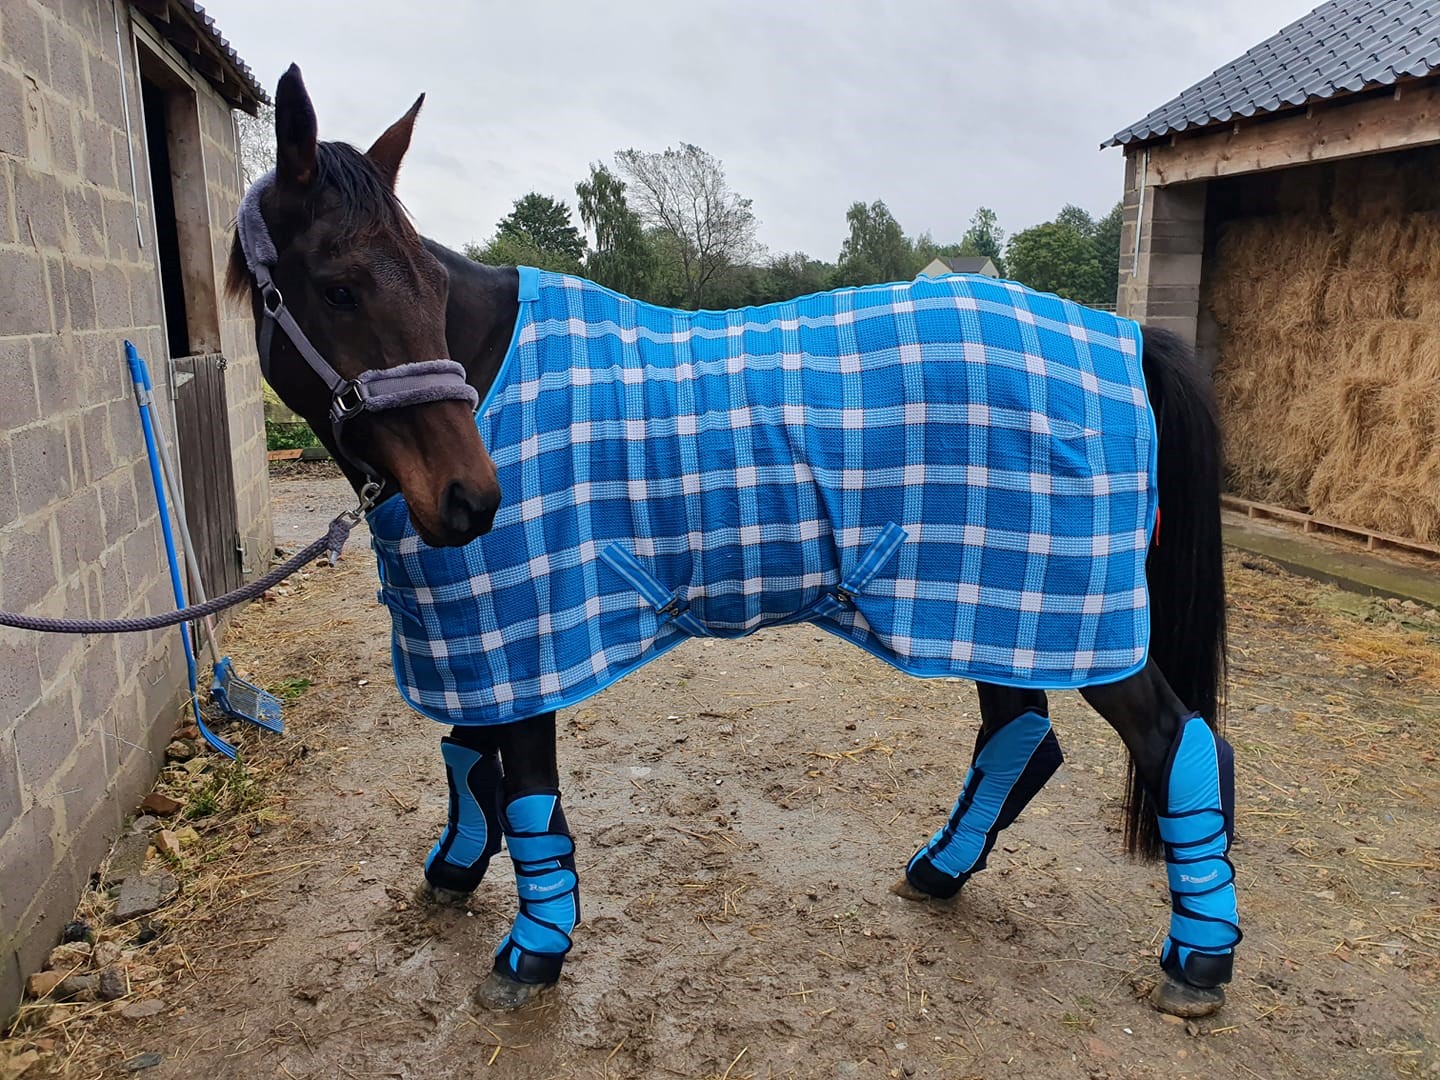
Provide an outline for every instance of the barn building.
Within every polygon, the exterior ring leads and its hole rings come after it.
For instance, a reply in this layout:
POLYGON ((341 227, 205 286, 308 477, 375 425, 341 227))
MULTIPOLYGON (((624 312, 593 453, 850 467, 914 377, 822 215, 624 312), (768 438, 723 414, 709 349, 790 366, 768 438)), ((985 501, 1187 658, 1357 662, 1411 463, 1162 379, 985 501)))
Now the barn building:
POLYGON ((1228 487, 1235 496, 1384 536, 1440 545, 1440 92, 1440 6, 1418 0, 1330 0, 1112 137, 1105 145, 1124 147, 1125 183, 1119 310, 1136 319, 1175 330, 1193 342, 1214 371, 1225 425, 1228 487))
MULTIPOLYGON (((188 511, 209 590, 219 594, 266 567, 272 551, 260 376, 249 310, 228 304, 219 286, 241 182, 235 109, 254 112, 265 96, 248 69, 195 0, 4 0, 0 16, 0 608, 36 614, 99 618, 174 610, 157 511, 122 343, 131 339, 150 363, 164 420, 176 443, 188 511)), ((77 637, 0 630, 0 1016, 17 1002, 22 979, 53 945, 91 874, 154 778, 189 691, 178 632, 77 637)))

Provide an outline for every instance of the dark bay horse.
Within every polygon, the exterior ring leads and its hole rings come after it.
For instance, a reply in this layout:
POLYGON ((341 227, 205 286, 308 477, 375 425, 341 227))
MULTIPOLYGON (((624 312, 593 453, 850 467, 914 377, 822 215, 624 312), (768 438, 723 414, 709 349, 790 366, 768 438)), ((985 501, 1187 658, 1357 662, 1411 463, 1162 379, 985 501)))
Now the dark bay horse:
POLYGON ((1208 382, 1178 338, 1002 283, 957 279, 840 291, 769 309, 692 315, 641 306, 577 279, 479 265, 415 233, 393 192, 421 100, 366 151, 317 140, 316 117, 297 68, 290 68, 276 90, 277 168, 245 196, 226 282, 233 295, 251 294, 266 379, 312 425, 369 509, 385 594, 394 622, 397 683, 417 711, 455 726, 441 744, 450 787, 449 819, 425 866, 423 893, 439 902, 464 903, 505 841, 516 872, 520 910, 477 997, 491 1007, 515 1008, 558 980, 580 911, 573 841, 560 804, 554 713, 694 633, 741 635, 763 624, 809 619, 916 674, 966 673, 977 681, 982 718, 972 766, 947 821, 911 858, 893 891, 914 900, 952 898, 1062 761, 1042 687, 1074 687, 1116 729, 1132 758, 1126 837, 1131 853, 1165 857, 1173 907, 1154 1004, 1178 1015, 1204 1015, 1222 1004, 1239 934, 1232 864, 1233 756, 1215 729, 1225 656, 1218 428, 1208 382), (648 525, 667 497, 694 513, 684 566, 708 564, 728 585, 673 590, 653 568, 675 555, 674 537, 648 525), (560 530, 614 515, 620 506, 630 543, 555 542, 560 530), (962 363, 940 363, 925 351, 931 336, 981 327, 991 340, 951 342, 962 363), (800 550, 809 561, 788 577, 771 571, 760 546, 800 550), (640 646, 588 642, 601 623, 634 631, 640 646), (999 467, 1005 438, 1046 462, 999 467), (646 470, 668 453, 689 464, 673 483, 646 470), (953 555, 953 580, 924 572, 932 549, 953 555), (612 342, 625 363, 585 359, 594 341, 612 342), (1104 646, 1128 630, 1143 634, 1133 655, 1104 646), (507 528, 524 551, 481 549, 507 528), (716 462, 714 438, 743 449, 734 463, 716 462), (1081 583, 1056 601, 1058 565, 1081 583), (771 592, 804 594, 775 616, 771 592), (669 364, 661 390, 642 372, 669 364), (1111 473, 1085 472, 1092 460, 1110 461, 1111 473), (834 390, 833 410, 809 400, 834 390))

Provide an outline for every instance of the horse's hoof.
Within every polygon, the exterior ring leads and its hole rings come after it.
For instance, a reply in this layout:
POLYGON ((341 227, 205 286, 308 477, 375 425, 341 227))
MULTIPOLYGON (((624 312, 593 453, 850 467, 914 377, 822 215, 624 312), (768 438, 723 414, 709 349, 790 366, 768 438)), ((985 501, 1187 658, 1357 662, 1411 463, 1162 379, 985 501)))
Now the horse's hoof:
POLYGON ((422 903, 447 907, 462 908, 466 907, 471 893, 443 888, 434 885, 423 878, 416 890, 416 899, 422 903))
POLYGON ((928 903, 948 904, 953 902, 953 897, 947 898, 937 897, 918 889, 911 884, 906 876, 902 876, 889 888, 893 894, 910 901, 928 903))
POLYGON ((1160 979, 1150 995, 1150 1002, 1158 1011, 1184 1018, 1197 1018, 1211 1015, 1220 1009, 1225 1001, 1224 987, 1206 988, 1196 987, 1178 980, 1167 973, 1162 972, 1160 979))
POLYGON ((474 995, 476 1002, 483 1007, 495 1011, 512 1011, 520 1009, 554 986, 556 983, 523 983, 508 978, 492 970, 486 978, 477 988, 474 995))

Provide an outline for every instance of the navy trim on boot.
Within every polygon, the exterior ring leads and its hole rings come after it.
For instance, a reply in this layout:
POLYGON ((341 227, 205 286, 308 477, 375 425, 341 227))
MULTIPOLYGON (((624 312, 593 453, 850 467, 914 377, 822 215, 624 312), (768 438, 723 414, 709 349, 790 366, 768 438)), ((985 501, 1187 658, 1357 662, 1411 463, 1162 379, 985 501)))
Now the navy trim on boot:
POLYGON ((517 795, 506 804, 500 815, 516 876, 519 908, 513 927, 497 949, 493 968, 499 973, 518 982, 544 984, 556 982, 572 944, 570 933, 581 918, 574 844, 556 790, 546 789, 517 795))
POLYGON ((449 807, 446 828, 428 856, 424 873, 429 885, 459 893, 470 893, 480 884, 494 855, 501 849, 501 834, 498 807, 502 781, 501 763, 496 752, 481 753, 447 736, 441 739, 441 752, 445 762, 449 789, 449 807))
POLYGON ((1025 712, 988 736, 983 729, 977 736, 974 757, 964 787, 945 825, 913 856, 906 870, 907 881, 916 889, 941 899, 953 897, 973 874, 983 869, 1000 831, 1011 825, 1063 762, 1063 755, 1048 718, 1034 712, 1025 712))

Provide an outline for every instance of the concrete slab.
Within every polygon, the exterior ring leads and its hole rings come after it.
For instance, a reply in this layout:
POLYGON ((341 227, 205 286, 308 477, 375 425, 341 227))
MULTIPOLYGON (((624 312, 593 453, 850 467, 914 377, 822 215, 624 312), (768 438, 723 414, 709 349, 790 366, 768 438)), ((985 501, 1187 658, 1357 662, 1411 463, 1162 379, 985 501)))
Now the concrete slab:
POLYGON ((1222 514, 1225 543, 1231 547, 1265 557, 1292 572, 1361 594, 1412 600, 1429 608, 1440 609, 1440 567, 1425 564, 1419 559, 1402 561, 1375 553, 1348 550, 1338 543, 1276 525, 1261 522, 1227 511, 1222 514))

